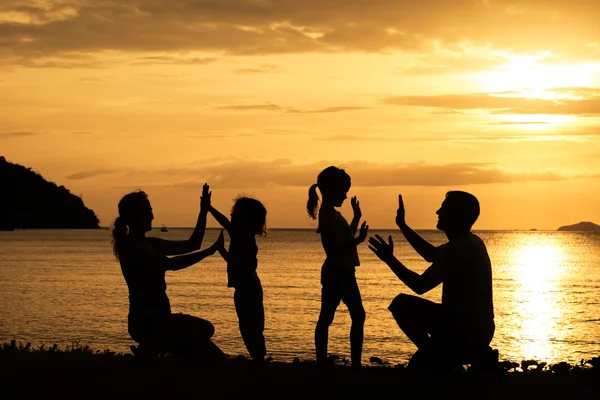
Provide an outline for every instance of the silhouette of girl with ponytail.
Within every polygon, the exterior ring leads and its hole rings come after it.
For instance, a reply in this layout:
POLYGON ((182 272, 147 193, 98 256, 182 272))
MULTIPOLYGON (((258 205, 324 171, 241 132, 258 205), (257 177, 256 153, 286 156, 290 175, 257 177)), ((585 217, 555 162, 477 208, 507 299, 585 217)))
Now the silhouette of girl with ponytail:
POLYGON ((364 331, 364 324, 366 316, 355 274, 355 267, 360 265, 357 249, 357 245, 363 242, 367 236, 368 228, 366 221, 362 223, 358 237, 355 236, 362 215, 358 201, 355 196, 350 200, 354 213, 354 217, 350 225, 335 207, 340 207, 343 203, 351 186, 351 178, 344 170, 331 165, 318 175, 317 182, 310 187, 307 208, 309 216, 313 219, 317 219, 318 209, 318 231, 321 235, 321 241, 327 257, 321 269, 321 282, 322 286, 321 309, 315 332, 315 339, 317 362, 322 365, 327 364, 328 330, 334 318, 335 313, 340 301, 344 302, 348 308, 352 322, 350 334, 352 367, 359 368, 361 364, 362 350, 364 331), (319 209, 319 197, 316 188, 320 190, 322 197, 322 202, 319 209))

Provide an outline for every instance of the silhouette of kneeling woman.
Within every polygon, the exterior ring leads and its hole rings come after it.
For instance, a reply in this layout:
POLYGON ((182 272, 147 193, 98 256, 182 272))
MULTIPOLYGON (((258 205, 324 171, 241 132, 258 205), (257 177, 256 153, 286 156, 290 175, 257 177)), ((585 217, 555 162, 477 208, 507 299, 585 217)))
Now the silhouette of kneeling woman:
POLYGON ((209 321, 189 315, 171 312, 170 303, 166 293, 165 272, 180 270, 190 266, 217 252, 224 244, 223 232, 212 246, 200 251, 205 231, 207 214, 210 208, 210 197, 209 186, 204 184, 202 194, 200 211, 195 229, 188 240, 168 240, 145 236, 151 229, 154 218, 151 205, 145 192, 137 191, 125 195, 118 204, 119 215, 114 222, 113 237, 113 251, 120 263, 121 269, 129 290, 128 330, 133 340, 139 343, 139 347, 132 346, 135 355, 152 358, 162 353, 170 353, 176 357, 197 361, 215 362, 225 360, 227 356, 210 340, 214 332, 214 327, 209 321))

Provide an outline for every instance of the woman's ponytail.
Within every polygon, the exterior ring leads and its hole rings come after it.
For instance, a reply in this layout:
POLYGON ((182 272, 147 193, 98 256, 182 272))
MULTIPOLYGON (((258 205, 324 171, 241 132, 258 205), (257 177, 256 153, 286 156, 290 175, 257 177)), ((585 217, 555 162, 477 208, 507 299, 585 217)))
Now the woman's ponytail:
POLYGON ((121 254, 124 247, 124 242, 126 241, 128 232, 127 225, 125 221, 122 217, 118 216, 114 222, 114 226, 112 232, 113 239, 112 242, 113 248, 113 252, 116 258, 119 259, 121 254))
POLYGON ((317 213, 319 202, 319 197, 316 189, 317 189, 318 185, 317 184, 313 184, 310 188, 308 194, 307 208, 308 214, 313 220, 317 218, 317 213))

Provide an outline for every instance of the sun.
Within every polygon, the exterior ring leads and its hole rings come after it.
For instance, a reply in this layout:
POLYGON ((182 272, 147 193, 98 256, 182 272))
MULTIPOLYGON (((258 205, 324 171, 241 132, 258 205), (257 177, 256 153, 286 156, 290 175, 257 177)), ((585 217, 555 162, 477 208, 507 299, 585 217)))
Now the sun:
POLYGON ((521 92, 523 97, 556 100, 570 97, 566 94, 554 93, 550 90, 554 88, 579 87, 588 87, 593 85, 594 78, 600 71, 597 64, 591 63, 569 64, 559 64, 545 63, 544 60, 550 57, 551 53, 547 51, 537 55, 513 55, 495 52, 494 55, 504 57, 508 62, 499 69, 480 73, 478 75, 484 90, 488 92, 521 92))

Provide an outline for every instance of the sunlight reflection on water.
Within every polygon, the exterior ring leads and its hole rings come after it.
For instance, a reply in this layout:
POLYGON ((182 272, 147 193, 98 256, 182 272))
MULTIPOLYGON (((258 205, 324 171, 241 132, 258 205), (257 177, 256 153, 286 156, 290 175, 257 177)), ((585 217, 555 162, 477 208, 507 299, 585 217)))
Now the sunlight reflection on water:
POLYGON ((560 339, 560 333, 556 328, 563 314, 562 307, 557 301, 558 296, 557 287, 565 268, 563 263, 564 257, 561 247, 554 238, 542 237, 538 236, 530 239, 520 247, 514 248, 514 273, 517 283, 517 292, 514 296, 520 299, 522 308, 521 317, 523 321, 521 329, 517 329, 514 333, 521 345, 521 351, 522 357, 527 358, 553 359, 557 356, 550 340, 560 339))

